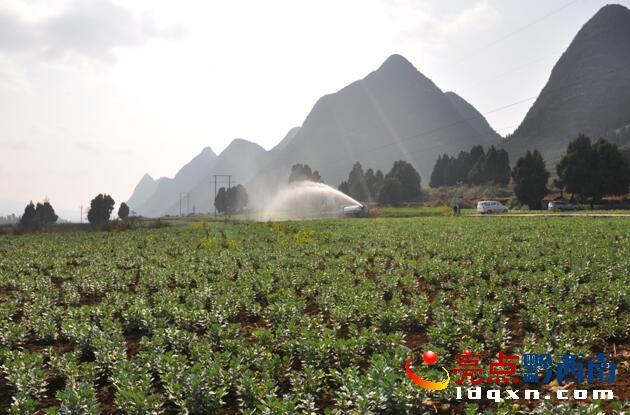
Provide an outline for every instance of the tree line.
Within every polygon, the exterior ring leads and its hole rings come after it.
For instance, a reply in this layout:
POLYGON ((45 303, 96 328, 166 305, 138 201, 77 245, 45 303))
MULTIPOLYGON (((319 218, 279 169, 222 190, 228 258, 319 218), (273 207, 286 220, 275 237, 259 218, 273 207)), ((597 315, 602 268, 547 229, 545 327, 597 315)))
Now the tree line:
POLYGON ((481 145, 477 145, 472 147, 470 152, 461 151, 457 157, 452 157, 446 154, 439 156, 434 166, 431 176, 429 184, 433 188, 445 186, 452 186, 460 184, 478 185, 487 184, 494 184, 500 186, 505 186, 509 184, 511 175, 509 156, 507 152, 503 149, 497 149, 492 145, 486 153, 481 145))
POLYGON ((558 188, 576 195, 579 201, 588 201, 591 207, 604 196, 614 196, 627 194, 630 186, 630 165, 619 150, 618 146, 602 138, 598 139, 595 143, 591 143, 591 139, 584 135, 580 135, 568 145, 566 153, 561 159, 556 168, 558 179, 555 183, 558 188))
MULTIPOLYGON (((26 206, 19 222, 23 229, 32 231, 37 230, 45 230, 51 225, 57 222, 58 218, 50 201, 46 200, 44 202, 35 204, 31 201, 26 206)), ((89 223, 95 226, 100 226, 106 224, 109 220, 115 204, 114 198, 106 194, 100 194, 91 200, 90 207, 87 216, 89 223)), ((120 205, 118 211, 118 217, 123 220, 128 218, 130 210, 127 204, 123 202, 120 205)))
POLYGON ((56 223, 58 217, 55 213, 54 209, 48 200, 46 200, 42 203, 37 202, 36 206, 32 201, 26 206, 23 214, 20 220, 22 227, 29 230, 33 230, 46 229, 51 224, 56 223))
MULTIPOLYGON (((452 186, 462 184, 476 185, 485 184, 508 185, 511 178, 515 195, 520 203, 539 210, 543 198, 549 193, 548 184, 551 175, 547 169, 544 158, 538 150, 529 151, 515 163, 511 170, 507 151, 491 146, 486 153, 481 145, 476 145, 468 152, 462 151, 456 158, 443 153, 436 161, 429 183, 431 187, 452 186)), ((568 145, 566 152, 556 166, 557 177, 552 184, 562 192, 569 192, 577 201, 589 203, 592 208, 603 196, 627 195, 630 184, 630 148, 619 149, 617 145, 600 137, 594 144, 589 137, 581 134, 568 145)), ((419 200, 421 193, 421 177, 415 168, 407 161, 397 160, 385 176, 380 170, 369 168, 365 171, 357 160, 346 178, 337 189, 358 201, 395 205, 419 200)), ((58 216, 49 200, 35 204, 31 201, 25 208, 19 222, 22 227, 29 230, 41 230, 57 222, 58 216)), ((248 196, 246 188, 240 184, 233 187, 219 189, 213 204, 219 213, 230 214, 242 212, 248 204, 248 196)), ((108 194, 99 194, 91 200, 87 218, 91 225, 99 226, 108 223, 116 201, 108 194)), ((307 164, 296 164, 291 167, 288 183, 303 180, 321 182, 321 175, 307 164)), ((128 218, 131 209, 123 201, 118 208, 118 217, 123 220, 128 218)))
POLYGON ((421 176, 411 164, 402 160, 397 160, 393 165, 390 171, 385 175, 378 169, 375 173, 372 168, 368 168, 365 173, 360 162, 355 162, 346 180, 341 183, 338 188, 340 191, 359 201, 377 201, 382 204, 398 205, 402 203, 415 201, 421 196, 421 176))
MULTIPOLYGON (((481 146, 474 146, 469 153, 461 152, 456 159, 445 154, 439 157, 435 164, 430 183, 431 187, 450 186, 461 184, 481 184, 492 183, 507 187, 511 178, 515 195, 521 204, 526 205, 533 209, 540 209, 543 198, 549 193, 548 184, 551 175, 546 166, 545 160, 538 150, 529 151, 515 163, 514 167, 510 170, 509 159, 505 150, 497 150, 492 147, 485 154, 481 146)), ((556 167, 557 178, 553 181, 553 185, 562 192, 569 192, 577 201, 590 203, 591 209, 603 196, 626 195, 630 184, 630 162, 624 151, 620 151, 617 145, 602 138, 593 143, 589 137, 581 134, 571 142, 556 167)))
MULTIPOLYGON (((616 145, 602 138, 593 143, 589 137, 580 134, 577 138, 570 142, 565 153, 556 166, 557 177, 552 184, 562 192, 569 192, 578 202, 588 202, 593 210, 594 204, 606 196, 627 195, 630 184, 630 165, 616 145)), ((546 168, 544 159, 538 150, 528 152, 518 160, 512 171, 512 176, 515 194, 521 203, 535 209, 540 208, 542 199, 550 192, 547 187, 550 174, 546 168)))

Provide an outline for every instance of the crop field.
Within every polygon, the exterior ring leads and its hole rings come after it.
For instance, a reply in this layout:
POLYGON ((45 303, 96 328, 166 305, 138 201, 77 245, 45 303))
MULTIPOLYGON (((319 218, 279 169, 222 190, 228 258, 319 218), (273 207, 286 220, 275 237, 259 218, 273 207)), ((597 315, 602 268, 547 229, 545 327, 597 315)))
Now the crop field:
POLYGON ((438 393, 421 389, 405 376, 404 361, 412 358, 419 374, 439 380, 444 374, 438 366, 454 367, 454 356, 468 349, 492 358, 501 350, 520 355, 524 353, 607 353, 617 363, 614 404, 541 402, 538 413, 592 413, 618 411, 630 400, 628 372, 630 321, 630 220, 623 218, 574 218, 429 217, 358 219, 272 223, 196 223, 159 229, 10 236, 0 236, 0 413, 34 414, 262 413, 451 413, 516 413, 523 409, 507 402, 474 405, 456 401, 453 389, 438 393), (422 351, 433 350, 441 357, 437 367, 422 367, 422 351))

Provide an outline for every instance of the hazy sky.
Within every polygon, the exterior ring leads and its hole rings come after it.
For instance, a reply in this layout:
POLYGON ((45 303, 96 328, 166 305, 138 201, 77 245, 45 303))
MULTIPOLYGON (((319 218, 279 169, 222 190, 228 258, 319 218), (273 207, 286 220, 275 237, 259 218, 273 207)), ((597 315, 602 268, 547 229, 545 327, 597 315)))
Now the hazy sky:
MULTIPOLYGON (((141 176, 148 171, 153 177, 171 176, 207 145, 218 153, 237 137, 257 142, 269 150, 292 126, 300 125, 318 98, 372 72, 392 53, 401 53, 444 91, 454 90, 483 113, 540 93, 552 67, 581 26, 606 2, 597 0, 267 0, 178 1, 156 0, 82 0, 74 1, 28 0, 22 1, 0 0, 0 200, 27 201, 49 197, 57 209, 76 209, 100 191, 110 193, 119 202, 127 199, 141 176)), ((516 128, 533 100, 486 116, 494 128, 505 134, 516 128)), ((630 0, 619 1, 628 8, 630 0)))

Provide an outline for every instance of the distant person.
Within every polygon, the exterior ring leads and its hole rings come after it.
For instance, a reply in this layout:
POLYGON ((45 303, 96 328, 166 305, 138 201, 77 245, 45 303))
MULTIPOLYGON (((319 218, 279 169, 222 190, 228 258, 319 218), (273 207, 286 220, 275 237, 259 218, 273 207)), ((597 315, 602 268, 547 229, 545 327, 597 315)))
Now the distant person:
POLYGON ((453 214, 455 215, 459 215, 460 213, 460 207, 459 202, 457 198, 453 198, 452 201, 451 206, 452 204, 453 214))

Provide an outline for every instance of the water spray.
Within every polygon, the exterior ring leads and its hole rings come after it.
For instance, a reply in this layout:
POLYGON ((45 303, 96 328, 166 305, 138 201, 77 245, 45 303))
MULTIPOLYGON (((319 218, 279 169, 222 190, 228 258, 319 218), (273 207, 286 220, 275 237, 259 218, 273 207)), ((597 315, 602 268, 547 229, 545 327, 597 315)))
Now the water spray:
POLYGON ((344 216, 364 216, 367 212, 367 207, 343 193, 323 183, 308 181, 296 181, 281 189, 277 193, 263 211, 260 219, 264 221, 279 220, 311 219, 344 216))

